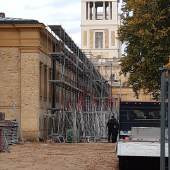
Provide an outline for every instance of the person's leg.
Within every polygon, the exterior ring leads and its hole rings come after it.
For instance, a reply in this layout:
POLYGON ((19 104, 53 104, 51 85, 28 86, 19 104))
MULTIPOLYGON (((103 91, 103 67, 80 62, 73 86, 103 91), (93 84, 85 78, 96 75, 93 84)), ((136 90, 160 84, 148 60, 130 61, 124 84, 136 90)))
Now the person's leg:
POLYGON ((111 130, 108 130, 108 142, 110 142, 111 136, 112 135, 111 130))
POLYGON ((112 132, 112 143, 115 143, 116 141, 116 133, 114 129, 112 132))
POLYGON ((114 131, 112 131, 112 143, 114 143, 114 131))
POLYGON ((117 142, 118 132, 118 130, 116 130, 115 138, 115 142, 117 142))

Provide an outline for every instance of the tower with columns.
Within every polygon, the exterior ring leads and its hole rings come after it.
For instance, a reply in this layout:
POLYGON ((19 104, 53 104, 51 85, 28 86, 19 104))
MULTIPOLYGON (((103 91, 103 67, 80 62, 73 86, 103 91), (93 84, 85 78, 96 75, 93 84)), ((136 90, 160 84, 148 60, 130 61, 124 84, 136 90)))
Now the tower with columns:
POLYGON ((120 51, 120 41, 119 41, 117 32, 118 30, 120 21, 118 13, 118 0, 81 0, 81 34, 82 36, 81 41, 81 45, 82 49, 89 57, 96 67, 106 80, 113 82, 110 80, 120 80, 119 76, 120 68, 119 61, 121 56, 120 51))
POLYGON ((121 50, 121 46, 120 42, 118 38, 118 29, 120 25, 120 20, 118 12, 118 6, 119 0, 81 0, 81 48, 87 55, 99 71, 103 76, 112 86, 112 93, 113 97, 117 98, 121 98, 122 101, 151 101, 151 95, 147 95, 141 90, 140 95, 139 93, 139 98, 136 98, 135 94, 131 88, 127 86, 127 81, 128 77, 120 76, 120 72, 121 70, 120 66, 121 50))

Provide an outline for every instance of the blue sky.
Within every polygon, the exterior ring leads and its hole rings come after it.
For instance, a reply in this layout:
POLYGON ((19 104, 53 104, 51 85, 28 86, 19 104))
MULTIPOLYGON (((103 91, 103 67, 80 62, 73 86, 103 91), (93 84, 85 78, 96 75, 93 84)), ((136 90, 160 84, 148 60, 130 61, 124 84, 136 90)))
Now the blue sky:
POLYGON ((46 25, 51 24, 59 24, 63 26, 64 28, 78 45, 80 46, 81 38, 80 30, 81 16, 81 0, 0 0, 0 12, 5 12, 7 17, 25 18, 32 19, 36 19, 42 22, 46 25))

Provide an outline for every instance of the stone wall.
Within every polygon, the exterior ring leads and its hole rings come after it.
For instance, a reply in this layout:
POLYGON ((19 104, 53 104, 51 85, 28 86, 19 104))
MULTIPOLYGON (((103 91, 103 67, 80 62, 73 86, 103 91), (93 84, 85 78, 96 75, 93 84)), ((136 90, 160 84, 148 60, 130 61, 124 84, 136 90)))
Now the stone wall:
POLYGON ((21 107, 20 97, 21 93, 20 86, 20 56, 19 49, 15 47, 10 48, 8 47, 0 47, 0 111, 6 113, 6 119, 18 119, 16 120, 20 121, 20 111, 21 107))
POLYGON ((39 69, 39 53, 23 52, 21 54, 21 121, 22 137, 29 140, 33 139, 37 140, 39 135, 39 112, 40 108, 39 93, 39 74, 40 76, 39 69))
POLYGON ((117 98, 121 98, 121 101, 139 101, 143 102, 141 101, 145 102, 154 101, 152 98, 152 96, 148 94, 148 95, 143 92, 145 91, 141 90, 138 97, 138 99, 136 96, 132 89, 133 88, 123 87, 113 87, 112 89, 112 93, 113 97, 117 98))
POLYGON ((47 110, 50 106, 49 85, 48 81, 50 78, 49 72, 51 71, 51 58, 47 55, 51 50, 53 46, 53 42, 50 38, 51 35, 46 31, 42 31, 46 28, 41 24, 37 24, 27 25, 28 24, 14 26, 9 24, 4 26, 0 24, 0 90, 0 112, 5 112, 6 116, 6 119, 15 119, 19 122, 20 128, 20 133, 23 140, 37 140, 42 137, 45 129, 44 125, 39 122, 43 122, 45 116, 47 112, 47 110), (40 99, 40 63, 47 67, 47 100, 40 99), (48 33, 48 37, 46 34, 48 33))

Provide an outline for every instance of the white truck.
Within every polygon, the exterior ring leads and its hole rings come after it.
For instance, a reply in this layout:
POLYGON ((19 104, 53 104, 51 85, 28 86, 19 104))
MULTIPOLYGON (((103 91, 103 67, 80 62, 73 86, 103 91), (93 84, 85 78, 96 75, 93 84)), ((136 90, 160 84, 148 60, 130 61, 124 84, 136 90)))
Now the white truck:
MULTIPOLYGON (((121 102, 120 105, 119 121, 120 125, 120 129, 119 138, 117 146, 117 153, 119 160, 119 169, 122 170, 160 170, 160 102, 121 102)), ((165 146, 166 150, 165 154, 168 158, 167 144, 165 146)), ((166 135, 167 137, 167 130, 166 135)))

